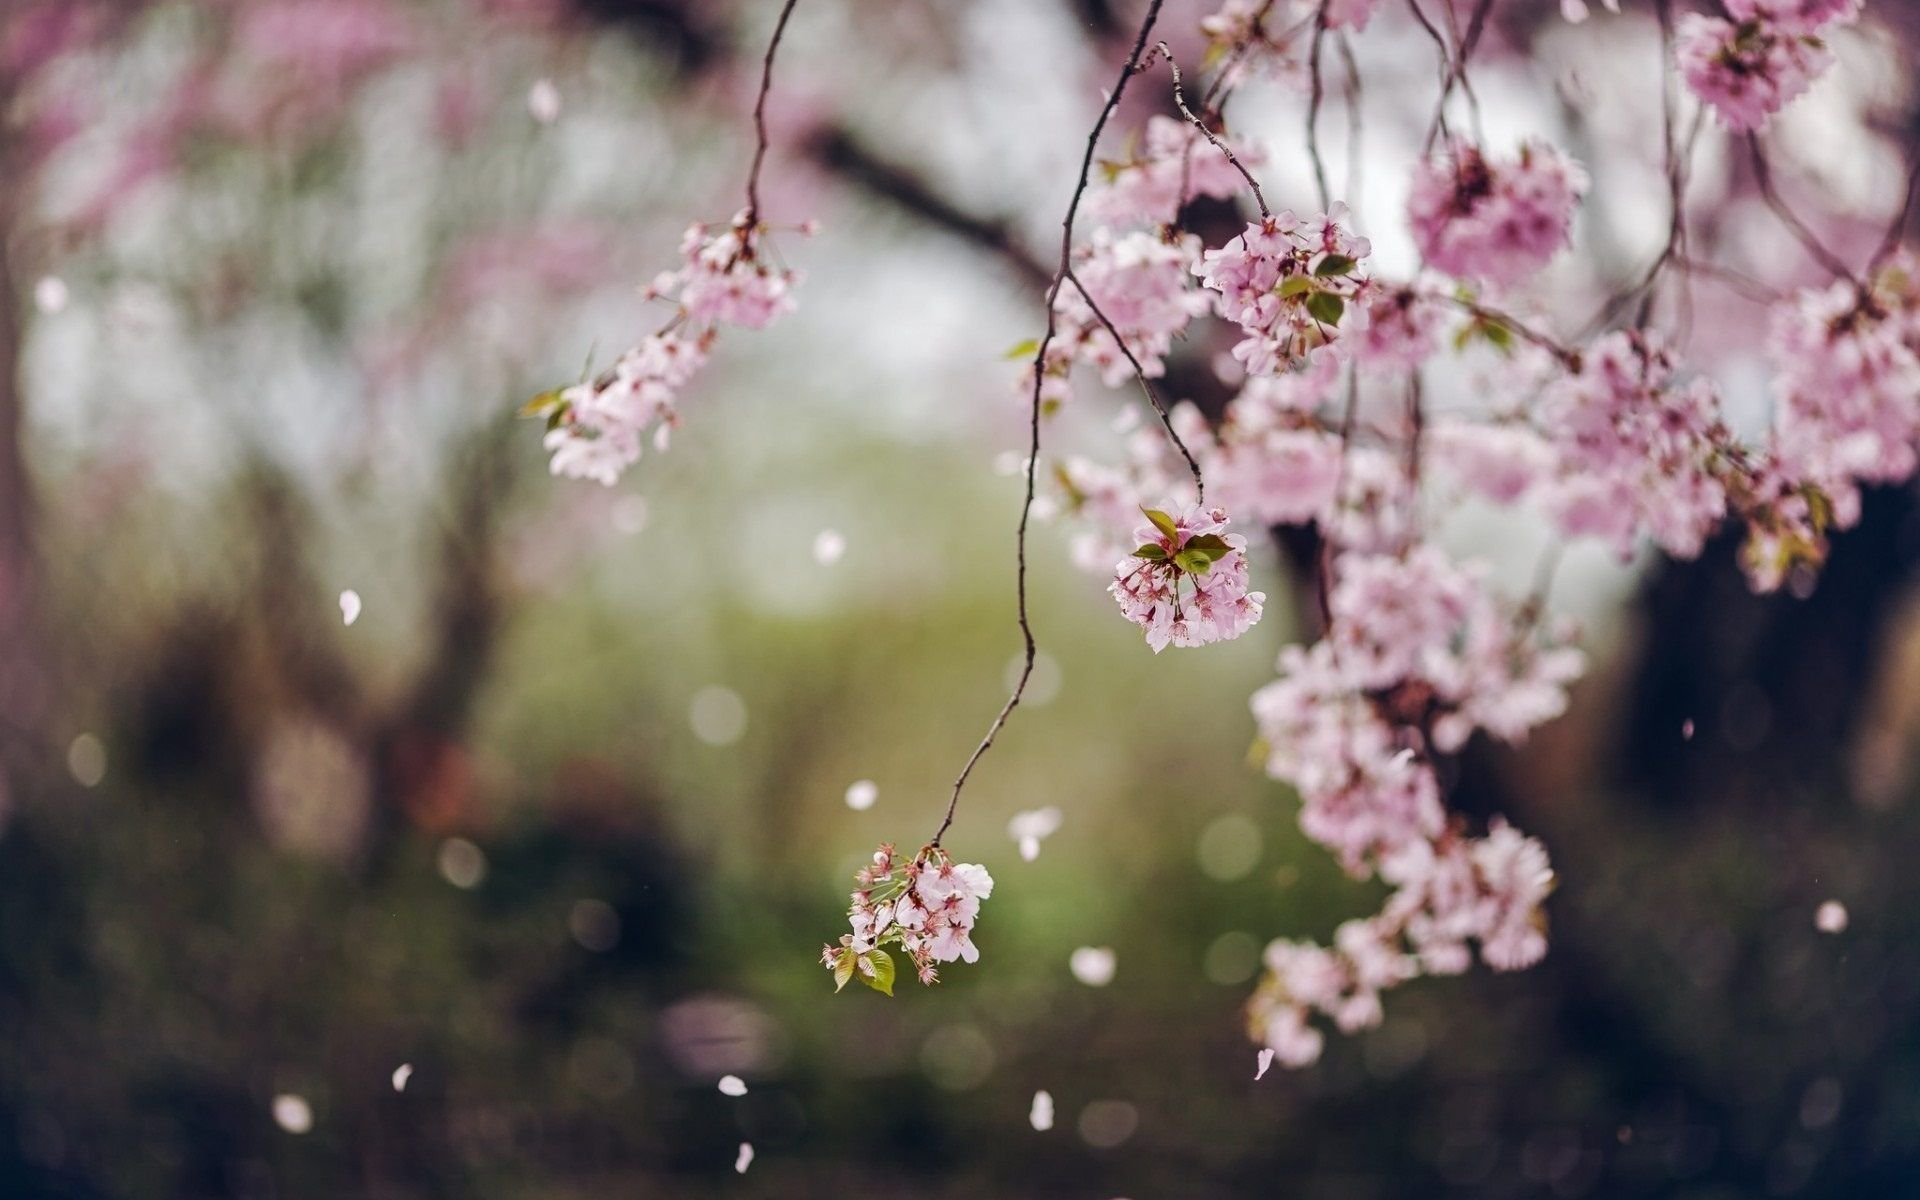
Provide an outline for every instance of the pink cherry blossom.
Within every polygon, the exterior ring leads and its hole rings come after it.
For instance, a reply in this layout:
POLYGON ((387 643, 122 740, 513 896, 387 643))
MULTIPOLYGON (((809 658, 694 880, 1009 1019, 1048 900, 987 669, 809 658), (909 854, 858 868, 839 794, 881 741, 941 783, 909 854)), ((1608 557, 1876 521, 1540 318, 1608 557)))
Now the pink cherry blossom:
POLYGON ((1107 386, 1118 386, 1132 377, 1134 369, 1099 316, 1110 322, 1145 375, 1151 378, 1164 374, 1163 358, 1194 316, 1208 311, 1208 297, 1191 287, 1192 267, 1199 253, 1199 239, 1189 234, 1167 238, 1145 231, 1116 236, 1103 227, 1075 253, 1075 277, 1087 288, 1087 297, 1072 286, 1063 288, 1055 304, 1061 318, 1052 348, 1063 360, 1078 357, 1096 368, 1107 386))
POLYGON ((1416 167, 1408 202, 1408 216, 1417 245, 1430 265, 1448 275, 1509 289, 1532 275, 1569 242, 1574 207, 1589 184, 1584 170, 1542 141, 1524 141, 1512 159, 1492 159, 1469 142, 1456 139, 1439 154, 1416 167))
POLYGON ((983 866, 957 862, 940 846, 926 845, 909 862, 900 862, 891 844, 883 844, 874 854, 871 864, 858 873, 848 917, 851 932, 822 950, 822 963, 834 972, 837 988, 854 979, 890 994, 896 968, 886 946, 900 948, 922 984, 937 982, 937 964, 955 961, 976 962, 980 953, 972 938, 982 902, 992 895, 993 880, 983 866))
POLYGON ((1834 61, 1831 52, 1794 27, 1763 20, 1748 20, 1739 25, 1697 12, 1683 15, 1676 25, 1675 57, 1681 76, 1696 97, 1712 108, 1729 129, 1740 132, 1762 129, 1774 113, 1806 91, 1813 79, 1834 61))
POLYGON ((1858 16, 1862 7, 1862 0, 1726 0, 1726 11, 1737 21, 1761 21, 1790 32, 1813 33, 1828 25, 1852 23, 1858 16))
POLYGON ((678 420, 677 393, 704 364, 712 336, 693 338, 668 332, 649 336, 620 357, 611 371, 593 381, 568 387, 559 393, 544 444, 551 454, 554 474, 594 480, 610 485, 641 456, 644 440, 650 429, 658 446, 678 420))
POLYGON ((691 320, 703 323, 725 322, 747 328, 762 329, 795 307, 791 291, 800 279, 797 272, 771 264, 761 228, 747 226, 744 212, 722 229, 696 224, 688 229, 681 244, 683 263, 678 270, 659 275, 646 292, 650 296, 676 298, 691 320))
POLYGON ((1251 375, 1272 374, 1366 327, 1369 283, 1356 269, 1371 252, 1370 242, 1351 234, 1342 224, 1351 217, 1344 205, 1337 204, 1327 213, 1305 221, 1288 211, 1256 221, 1222 247, 1205 253, 1196 271, 1203 285, 1218 294, 1217 309, 1222 317, 1239 325, 1248 336, 1232 352, 1251 375))
POLYGON ((1652 338, 1622 332, 1603 337, 1583 353, 1578 371, 1570 371, 1543 395, 1538 419, 1561 460, 1561 476, 1551 487, 1550 508, 1567 534, 1596 536, 1611 543, 1623 557, 1630 555, 1636 538, 1644 534, 1678 557, 1694 557, 1728 510, 1726 493, 1718 471, 1721 451, 1730 441, 1713 383, 1703 378, 1679 382, 1673 357, 1652 338))
POLYGON ((1148 512, 1152 522, 1135 530, 1141 546, 1118 564, 1110 590, 1127 618, 1145 629, 1147 643, 1156 653, 1170 645, 1188 647, 1237 638, 1260 619, 1265 593, 1250 591, 1244 537, 1223 533, 1230 522, 1224 509, 1192 506, 1175 518, 1157 511, 1148 512))
MULTIPOLYGON (((1148 120, 1140 144, 1123 160, 1103 160, 1101 184, 1090 190, 1085 202, 1087 215, 1102 228, 1143 222, 1156 228, 1172 224, 1183 205, 1197 197, 1228 199, 1247 190, 1246 179, 1219 148, 1185 120, 1158 113, 1148 120)), ((1248 170, 1256 170, 1267 161, 1263 148, 1216 133, 1248 170)))

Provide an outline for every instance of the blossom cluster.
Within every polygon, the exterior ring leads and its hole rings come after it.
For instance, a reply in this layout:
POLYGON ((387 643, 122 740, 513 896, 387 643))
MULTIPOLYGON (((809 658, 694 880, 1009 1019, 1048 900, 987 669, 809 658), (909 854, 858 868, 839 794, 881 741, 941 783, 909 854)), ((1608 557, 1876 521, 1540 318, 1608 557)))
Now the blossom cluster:
MULTIPOLYGON (((1165 429, 1125 412, 1117 462, 1068 451, 1053 458, 1040 513, 1073 519, 1075 561, 1111 577, 1107 589, 1153 650, 1236 639, 1260 618, 1266 596, 1251 590, 1248 541, 1229 526, 1311 526, 1322 624, 1315 639, 1280 651, 1275 678, 1251 698, 1257 755, 1269 776, 1298 795, 1300 828, 1356 878, 1380 880, 1388 893, 1378 912, 1341 924, 1328 945, 1277 939, 1247 1013, 1254 1038, 1291 1066, 1317 1058, 1328 1024, 1347 1032, 1380 1022, 1384 992, 1418 976, 1526 968, 1547 953, 1545 904, 1555 882, 1545 847, 1500 818, 1472 822, 1447 806, 1445 764, 1477 737, 1514 745, 1562 713, 1586 664, 1573 625, 1550 613, 1547 587, 1562 542, 1591 538, 1626 558, 1648 543, 1677 558, 1695 557, 1730 523, 1746 531, 1742 565, 1761 591, 1822 560, 1828 532, 1858 520, 1861 486, 1907 479, 1920 469, 1920 267, 1887 247, 1864 274, 1774 301, 1766 349, 1778 401, 1765 427, 1737 435, 1713 378, 1683 361, 1687 323, 1665 333, 1652 321, 1664 274, 1691 270, 1684 209, 1659 261, 1569 341, 1525 311, 1540 289, 1524 287, 1567 245, 1589 180, 1583 167, 1542 139, 1523 141, 1509 155, 1453 134, 1413 164, 1405 220, 1423 267, 1402 281, 1372 275, 1371 245, 1341 202, 1319 215, 1271 214, 1241 168, 1265 162, 1257 147, 1238 148, 1239 165, 1201 134, 1243 76, 1300 77, 1308 47, 1328 30, 1363 29, 1376 6, 1364 0, 1228 0, 1203 22, 1217 78, 1194 121, 1155 116, 1086 199, 1092 223, 1066 255, 1047 345, 1023 383, 1044 416, 1066 401, 1074 368, 1091 367, 1110 388, 1138 375, 1165 429), (1551 541, 1531 595, 1501 590, 1489 565, 1450 557, 1435 540, 1442 509, 1465 497, 1531 509, 1551 541), (1236 343, 1211 366, 1228 393, 1202 408, 1154 390, 1182 342, 1202 343, 1211 327, 1236 343), (1179 224, 1195 195, 1236 202, 1251 191, 1261 215, 1218 246, 1179 224)), ((1858 17, 1859 0, 1724 0, 1715 16, 1682 17, 1675 42, 1680 76, 1734 130, 1757 129, 1829 61, 1823 34, 1858 17)), ((854 896, 851 933, 823 956, 839 980, 892 981, 882 942, 901 944, 927 979, 935 963, 972 955, 969 935, 984 889, 933 845, 902 868, 884 846, 854 896)), ((1667 146, 1676 205, 1688 191, 1667 146)), ((1564 0, 1569 20, 1587 17, 1585 2, 1564 0)))
POLYGON ((1652 338, 1619 331, 1602 337, 1583 352, 1579 365, 1544 389, 1535 418, 1552 442, 1558 459, 1550 506, 1565 533, 1598 536, 1612 543, 1623 558, 1631 553, 1639 536, 1647 536, 1675 557, 1694 558, 1727 512, 1721 450, 1732 443, 1713 382, 1701 376, 1679 383, 1673 357, 1652 338))
POLYGON ((1370 242, 1349 232, 1351 217, 1344 204, 1335 204, 1327 213, 1305 220, 1288 211, 1256 221, 1220 248, 1206 251, 1195 270, 1204 286, 1217 294, 1216 309, 1221 317, 1238 325, 1247 336, 1231 352, 1250 375, 1270 374, 1324 350, 1342 336, 1366 328, 1369 282, 1356 270, 1371 251, 1370 242))
POLYGON ((1043 396, 1054 405, 1069 399, 1068 378, 1074 361, 1096 368, 1105 384, 1114 387, 1132 376, 1136 365, 1147 378, 1164 375, 1164 357, 1193 318, 1207 310, 1206 298, 1188 286, 1200 240, 1192 235, 1163 236, 1141 230, 1115 236, 1103 227, 1086 245, 1075 249, 1076 279, 1081 287, 1063 287, 1056 301, 1056 335, 1049 344, 1043 396))
POLYGON ((722 324, 760 330, 793 309, 798 273, 774 262, 764 226, 743 212, 723 228, 696 223, 682 238, 680 267, 659 274, 642 295, 675 303, 677 312, 665 327, 623 354, 609 370, 587 381, 541 394, 522 411, 547 420, 545 441, 554 474, 612 484, 641 457, 650 430, 655 449, 664 449, 679 418, 676 402, 679 392, 705 362, 722 324))
POLYGON ((1477 569, 1454 564, 1430 545, 1399 555, 1346 554, 1337 561, 1328 635, 1310 647, 1288 647, 1280 659, 1281 678, 1256 693, 1252 704, 1269 774, 1300 793, 1302 831, 1327 848, 1357 877, 1378 876, 1393 889, 1380 914, 1343 924, 1331 949, 1282 939, 1267 950, 1268 973, 1249 1006, 1254 1036, 1292 1066, 1314 1059, 1322 1040, 1307 1018, 1317 1010, 1348 1032, 1380 1021, 1380 991, 1421 974, 1456 974, 1470 966, 1474 944, 1481 960, 1499 971, 1528 967, 1545 952, 1543 903, 1553 883, 1544 848, 1498 821, 1483 838, 1468 835, 1445 811, 1431 755, 1458 750, 1477 729, 1510 742, 1564 710, 1567 686, 1584 667, 1566 626, 1546 627, 1491 594, 1477 569))
POLYGON ((1143 509, 1149 523, 1135 530, 1142 543, 1119 563, 1109 589, 1127 618, 1144 628, 1148 645, 1157 653, 1168 645, 1197 646, 1237 638, 1260 619, 1265 594, 1251 590, 1243 536, 1223 533, 1230 522, 1223 508, 1201 509, 1196 504, 1176 517, 1158 509, 1143 509))
POLYGON ((971 937, 983 901, 991 896, 994 881, 982 865, 957 862, 939 845, 926 845, 911 859, 901 863, 892 844, 882 844, 858 874, 848 914, 851 932, 823 948, 822 963, 833 972, 837 991, 854 979, 890 996, 898 968, 886 946, 899 947, 923 985, 937 982, 937 964, 955 961, 976 962, 980 954, 971 937))
POLYGON ((1568 243, 1574 210, 1588 183, 1584 169, 1542 141, 1523 141, 1513 159, 1492 159, 1471 142, 1455 138, 1441 153, 1420 164, 1414 173, 1408 204, 1408 218, 1419 250, 1432 267, 1458 279, 1476 281, 1504 290, 1524 281, 1568 243))
POLYGON ((1741 132, 1762 129, 1774 113, 1805 92, 1834 59, 1820 37, 1830 26, 1849 24, 1858 17, 1861 0, 1728 0, 1724 7, 1731 20, 1698 13, 1685 14, 1676 26, 1675 58, 1681 76, 1696 97, 1711 107, 1730 130, 1741 132))
POLYGON ((1481 960, 1496 970, 1523 970, 1546 954, 1542 905, 1556 882, 1543 847, 1496 818, 1484 838, 1450 835, 1417 845, 1381 864, 1381 877, 1396 888, 1380 914, 1347 921, 1336 930, 1331 947, 1281 939, 1265 948, 1265 972, 1247 1008, 1249 1034, 1286 1065, 1299 1068, 1318 1060, 1325 1037, 1311 1020, 1318 1013, 1347 1034, 1379 1024, 1383 1016, 1381 992, 1424 974, 1460 974, 1472 964, 1469 942, 1477 943, 1481 960))
POLYGON ((1841 524, 1849 524, 1858 510, 1858 484, 1897 482, 1915 473, 1920 430, 1920 267, 1904 254, 1884 267, 1864 290, 1846 282, 1805 290, 1774 309, 1766 351, 1778 394, 1775 446, 1782 470, 1791 477, 1818 485, 1838 510, 1841 524))

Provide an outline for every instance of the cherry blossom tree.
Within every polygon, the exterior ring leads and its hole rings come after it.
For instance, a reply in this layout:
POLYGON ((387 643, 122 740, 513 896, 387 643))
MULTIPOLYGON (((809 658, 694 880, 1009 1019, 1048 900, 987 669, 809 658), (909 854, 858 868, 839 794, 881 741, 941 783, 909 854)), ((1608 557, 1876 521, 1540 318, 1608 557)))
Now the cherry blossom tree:
MULTIPOLYGON (((1370 0, 1229 0, 1184 36, 1206 47, 1191 97, 1159 0, 1149 0, 1086 141, 1045 297, 1045 332, 1016 350, 1029 431, 1015 561, 1024 669, 960 773, 934 836, 905 864, 885 845, 858 877, 847 934, 822 954, 835 976, 892 992, 895 944, 929 984, 939 963, 978 956, 971 934, 993 883, 981 866, 954 863, 942 845, 970 776, 1023 697, 1037 652, 1027 604, 1030 520, 1037 512, 1077 529, 1082 566, 1113 566, 1109 590, 1155 652, 1241 638, 1263 615, 1240 522, 1306 529, 1319 637, 1280 654, 1278 679, 1252 697, 1260 759, 1301 797, 1301 826, 1353 875, 1387 885, 1381 912, 1342 924, 1329 948, 1278 938, 1247 1012, 1253 1039, 1290 1066, 1319 1056, 1322 1020, 1348 1032, 1380 1022, 1383 991, 1422 975, 1531 967, 1548 952, 1549 849, 1495 815, 1478 826, 1448 804, 1449 761, 1479 738, 1514 743, 1562 713, 1586 664, 1577 627, 1553 611, 1551 586, 1564 544, 1592 539, 1630 560, 1644 544, 1689 560, 1729 525, 1745 537, 1739 560, 1753 589, 1811 591, 1833 534, 1860 521, 1862 487, 1908 480, 1920 431, 1920 338, 1913 264, 1902 249, 1920 156, 1902 189, 1884 188, 1879 235, 1863 250, 1839 250, 1779 194, 1762 134, 1834 61, 1830 41, 1875 36, 1857 0, 1731 3, 1698 13, 1658 0, 1618 19, 1654 25, 1661 102, 1627 148, 1666 179, 1664 246, 1621 285, 1566 260, 1592 171, 1546 137, 1489 137, 1474 82, 1495 5, 1411 2, 1402 15, 1370 0), (1336 190, 1319 137, 1330 82, 1344 88, 1349 138, 1359 145, 1364 41, 1397 25, 1432 42, 1438 88, 1406 96, 1397 120, 1425 125, 1400 214, 1363 203, 1355 148, 1336 190), (1744 149, 1756 192, 1828 283, 1778 256, 1722 262, 1694 178, 1715 145, 1744 149), (1760 422, 1736 422, 1697 329, 1697 289, 1711 284, 1764 305, 1772 412, 1760 422), (1550 532, 1530 589, 1516 593, 1445 549, 1444 510, 1468 497, 1528 512, 1550 532), (1227 106, 1243 91, 1279 87, 1303 110, 1317 214, 1272 209, 1258 175, 1281 155, 1228 127, 1227 106), (1118 463, 1046 451, 1044 432, 1079 397, 1078 366, 1108 390, 1135 382, 1161 428, 1132 435, 1118 463), (1208 370, 1228 396, 1215 412, 1163 394, 1176 344, 1232 339, 1208 370), (1158 74, 1165 78, 1165 111, 1146 113, 1118 158, 1101 149, 1131 84, 1158 74), (1412 245, 1410 260, 1382 265, 1356 207, 1412 245), (1209 201, 1245 223, 1217 243, 1195 221, 1209 201)), ((718 231, 696 223, 682 242, 682 264, 646 289, 675 305, 668 321, 602 374, 536 399, 556 473, 612 482, 678 420, 678 398, 723 325, 758 329, 792 306, 798 274, 775 260, 758 194, 775 57, 796 5, 782 6, 763 66, 745 208, 718 231)), ((1566 3, 1563 20, 1591 31, 1585 4, 1566 3)))

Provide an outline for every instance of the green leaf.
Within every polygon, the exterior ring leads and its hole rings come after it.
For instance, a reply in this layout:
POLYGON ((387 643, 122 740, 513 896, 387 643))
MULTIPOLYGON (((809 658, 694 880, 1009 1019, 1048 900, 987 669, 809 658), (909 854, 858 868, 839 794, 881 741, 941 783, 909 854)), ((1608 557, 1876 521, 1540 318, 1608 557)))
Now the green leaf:
POLYGON ((1165 561, 1168 557, 1163 547, 1154 543, 1148 543, 1140 546, 1132 553, 1134 557, 1151 561, 1165 561))
POLYGON ((1206 575, 1211 569, 1212 561, 1202 552, 1183 550, 1174 556, 1174 564, 1191 575, 1206 575))
POLYGON ((1249 746, 1247 753, 1247 767, 1254 769, 1263 769, 1271 753, 1271 744, 1264 738, 1256 737, 1249 746))
POLYGON ((862 961, 871 965, 873 972, 870 976, 863 970, 858 973, 861 981, 874 990, 892 997, 896 973, 896 966, 891 956, 884 950, 876 949, 862 957, 862 961))
POLYGON ((1317 292, 1306 300, 1307 310, 1315 319, 1326 325, 1337 326, 1344 313, 1345 303, 1340 297, 1327 292, 1317 292))
POLYGON ((1803 489, 1804 498, 1809 510, 1810 522, 1816 533, 1824 533, 1832 521, 1832 504, 1825 492, 1815 486, 1807 485, 1803 489))
POLYGON ((530 399, 518 410, 517 415, 524 418, 544 417, 558 411, 564 411, 566 405, 562 398, 564 388, 555 388, 541 392, 530 399))
POLYGON ((1170 539, 1177 539, 1178 535, 1176 524, 1170 515, 1160 510, 1148 509, 1143 507, 1142 512, 1157 530, 1170 539))
POLYGON ((1505 325, 1497 321, 1484 323, 1482 332, 1488 342, 1503 353, 1510 353, 1513 346, 1513 332, 1505 325))
POLYGON ((1351 272, 1356 265, 1356 261, 1347 255, 1331 254, 1324 258, 1314 270, 1314 275, 1322 277, 1342 276, 1351 272))
POLYGON ((1061 463, 1055 462, 1052 469, 1055 481, 1067 496, 1070 507, 1077 509, 1087 501, 1087 495, 1077 487, 1067 469, 1061 463))
POLYGON ((849 951, 842 953, 835 966, 833 973, 836 986, 835 991, 839 992, 852 977, 855 970, 856 956, 849 951))
POLYGON ((1014 345, 1005 352, 1004 358, 1008 360, 1016 360, 1031 357, 1037 353, 1040 345, 1039 340, 1030 338, 1014 345))
POLYGON ((1288 277, 1281 282, 1276 289, 1277 294, 1283 298, 1290 297, 1310 290, 1313 286, 1311 279, 1303 275, 1294 275, 1288 277))
POLYGON ((1233 547, 1222 537, 1216 534, 1207 534, 1190 538, 1182 549, 1186 551, 1203 554, 1210 562, 1217 561, 1232 551, 1233 547))

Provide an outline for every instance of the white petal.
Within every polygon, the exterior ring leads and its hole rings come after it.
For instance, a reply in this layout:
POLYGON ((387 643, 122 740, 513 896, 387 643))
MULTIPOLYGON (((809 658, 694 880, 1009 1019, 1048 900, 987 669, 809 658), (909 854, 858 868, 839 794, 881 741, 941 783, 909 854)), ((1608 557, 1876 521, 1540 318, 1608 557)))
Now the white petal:
POLYGON ((1270 1048, 1263 1048, 1258 1052, 1257 1059, 1256 1081, 1262 1078, 1271 1067, 1275 1056, 1274 1050, 1270 1048))
POLYGON ((872 808, 877 800, 878 792, 877 785, 871 780, 863 779, 855 782, 848 787, 844 796, 847 807, 855 811, 865 811, 872 808))
POLYGON ((532 116, 542 124, 550 124, 559 117, 562 105, 561 94, 551 79, 541 78, 531 86, 527 98, 528 109, 532 116))
POLYGON ((394 1070, 391 1077, 392 1088, 397 1092, 403 1092, 413 1071, 412 1065, 408 1063, 403 1063, 394 1070))
POLYGON ((1030 1123, 1033 1129, 1044 1132, 1050 1130, 1054 1123, 1054 1104, 1050 1093, 1045 1090, 1039 1090, 1033 1095, 1029 1117, 1030 1123))
POLYGON ((826 566, 838 562, 846 550, 846 542, 844 536, 834 529, 824 529, 818 533, 814 539, 812 553, 816 562, 826 566))
POLYGON ((1838 934, 1845 931, 1849 923, 1849 913, 1845 906, 1837 900, 1829 899, 1821 904, 1816 911, 1815 922, 1816 928, 1823 933, 1838 934))
POLYGON ((362 610, 362 601, 357 591, 352 589, 342 590, 339 596, 339 605, 344 625, 351 626, 356 622, 362 610))
POLYGON ((745 1174, 754 1157, 754 1151, 750 1143, 742 1142, 739 1147, 734 1169, 739 1174, 745 1174))
POLYGON ((1114 976, 1117 962, 1115 953, 1111 948, 1085 946, 1075 950, 1070 957, 1070 969, 1076 980, 1089 987, 1103 987, 1110 983, 1114 976))
POLYGON ((737 1097, 745 1095, 748 1089, 744 1081, 735 1075, 730 1074, 722 1077, 718 1083, 718 1089, 722 1094, 732 1097, 737 1097))
POLYGON ((304 1134, 312 1130, 313 1116, 310 1105, 303 1097, 293 1094, 281 1094, 273 1098, 272 1105, 272 1114, 276 1123, 285 1131, 292 1134, 304 1134))

